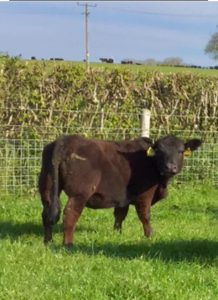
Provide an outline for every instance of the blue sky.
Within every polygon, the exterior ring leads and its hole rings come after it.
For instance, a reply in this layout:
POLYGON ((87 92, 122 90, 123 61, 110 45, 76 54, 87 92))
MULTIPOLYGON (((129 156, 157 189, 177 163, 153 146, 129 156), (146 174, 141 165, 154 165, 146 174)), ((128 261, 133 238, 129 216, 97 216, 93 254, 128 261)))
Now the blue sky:
MULTIPOLYGON (((91 1, 87 2, 98 6, 90 8, 89 23, 89 29, 90 61, 99 61, 99 57, 112 57, 116 62, 128 58, 141 60, 152 58, 159 61, 169 57, 181 57, 186 63, 206 66, 218 64, 204 53, 204 49, 212 34, 218 30, 218 2, 174 1, 161 1, 157 2, 137 1, 91 1)), ((4 51, 12 55, 22 54, 23 59, 35 56, 39 59, 44 58, 59 57, 69 60, 81 61, 85 58, 84 41, 84 18, 82 14, 84 7, 78 6, 77 2, 51 1, 32 1, 18 2, 0 2, 0 51, 4 51)))

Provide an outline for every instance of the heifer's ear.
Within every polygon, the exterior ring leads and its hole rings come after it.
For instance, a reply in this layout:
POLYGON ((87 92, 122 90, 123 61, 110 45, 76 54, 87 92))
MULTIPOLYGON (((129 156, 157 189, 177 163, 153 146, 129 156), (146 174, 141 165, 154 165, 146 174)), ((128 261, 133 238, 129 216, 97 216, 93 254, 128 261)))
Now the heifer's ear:
POLYGON ((143 137, 139 139, 139 143, 141 147, 142 145, 142 148, 146 150, 151 146, 153 142, 152 143, 152 139, 145 137, 143 137))
POLYGON ((145 137, 140 138, 146 143, 151 145, 153 142, 151 138, 145 137))
POLYGON ((185 153, 187 150, 192 151, 196 150, 202 143, 202 141, 198 139, 192 139, 185 143, 185 153))
POLYGON ((140 137, 140 142, 142 146, 146 149, 152 145, 153 143, 152 139, 146 137, 142 137, 141 139, 140 137))

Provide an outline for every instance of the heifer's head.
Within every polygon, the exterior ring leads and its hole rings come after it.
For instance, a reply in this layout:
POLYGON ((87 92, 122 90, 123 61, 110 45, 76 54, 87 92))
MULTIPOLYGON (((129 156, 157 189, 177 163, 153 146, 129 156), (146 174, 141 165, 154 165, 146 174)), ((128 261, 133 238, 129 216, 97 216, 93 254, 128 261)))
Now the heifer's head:
POLYGON ((147 156, 154 156, 158 171, 159 171, 160 175, 170 177, 176 174, 181 171, 183 163, 184 156, 190 156, 192 151, 196 150, 200 146, 202 142, 198 139, 194 139, 190 140, 185 143, 181 140, 174 136, 167 136, 162 138, 161 138, 154 143, 154 145, 147 150, 147 156))

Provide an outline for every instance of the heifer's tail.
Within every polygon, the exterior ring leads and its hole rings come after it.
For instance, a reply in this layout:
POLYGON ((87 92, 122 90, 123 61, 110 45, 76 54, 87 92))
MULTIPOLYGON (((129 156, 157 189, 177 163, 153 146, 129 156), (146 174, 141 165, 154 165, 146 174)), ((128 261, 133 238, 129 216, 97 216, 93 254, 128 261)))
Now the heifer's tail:
POLYGON ((60 186, 59 185, 59 166, 61 162, 62 154, 63 150, 62 145, 64 144, 60 141, 62 140, 57 140, 56 144, 53 151, 52 160, 52 186, 51 197, 50 216, 50 222, 53 224, 57 223, 60 217, 60 212, 61 212, 60 208, 59 193, 60 186))

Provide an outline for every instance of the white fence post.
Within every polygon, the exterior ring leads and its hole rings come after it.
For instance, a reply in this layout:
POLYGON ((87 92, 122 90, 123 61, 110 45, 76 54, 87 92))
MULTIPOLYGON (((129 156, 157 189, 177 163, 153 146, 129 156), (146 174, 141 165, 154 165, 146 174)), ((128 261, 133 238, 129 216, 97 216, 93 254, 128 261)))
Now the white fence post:
POLYGON ((141 128, 141 136, 144 137, 149 137, 150 133, 150 118, 151 114, 150 110, 146 109, 143 109, 142 111, 141 128))

